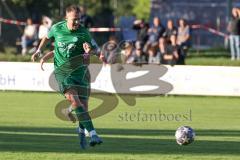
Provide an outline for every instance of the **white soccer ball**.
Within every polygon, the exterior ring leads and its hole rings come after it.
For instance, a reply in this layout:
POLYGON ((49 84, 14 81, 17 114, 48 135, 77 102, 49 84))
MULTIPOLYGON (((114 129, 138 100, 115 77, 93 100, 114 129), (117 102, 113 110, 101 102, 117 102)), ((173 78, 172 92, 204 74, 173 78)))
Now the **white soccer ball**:
POLYGON ((176 131, 175 135, 176 141, 179 145, 187 145, 193 142, 195 138, 195 136, 196 136, 194 131, 191 127, 187 126, 183 126, 179 127, 176 131))

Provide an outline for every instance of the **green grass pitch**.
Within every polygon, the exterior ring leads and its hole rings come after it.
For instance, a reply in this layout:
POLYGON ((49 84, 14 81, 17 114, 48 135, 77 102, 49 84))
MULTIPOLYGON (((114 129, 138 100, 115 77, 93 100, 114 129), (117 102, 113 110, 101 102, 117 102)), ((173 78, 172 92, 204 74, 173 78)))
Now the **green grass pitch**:
MULTIPOLYGON (((174 160, 179 159, 190 160, 194 159, 221 160, 232 159, 239 160, 240 154, 240 98, 220 97, 167 96, 145 97, 138 97, 136 106, 130 107, 119 98, 120 102, 116 109, 105 115, 94 119, 94 123, 97 131, 104 141, 102 145, 84 150, 79 149, 77 134, 75 132, 76 125, 69 122, 59 120, 54 113, 55 104, 64 99, 61 95, 53 93, 13 92, 0 92, 0 160, 11 160, 15 159, 22 160, 31 159, 38 160, 42 159, 47 160, 58 160, 62 159, 73 160, 85 159, 92 160, 94 159, 99 160, 121 159, 128 160, 145 160, 149 159, 156 160, 160 159, 169 160, 174 160), (195 142, 187 146, 180 146, 176 144, 174 135, 177 128, 182 125, 188 125, 194 128, 197 136, 195 142), (160 112, 166 115, 183 115, 180 119, 157 119, 146 117, 152 114, 155 115, 160 112), (142 113, 140 117, 136 118, 138 112, 142 113), (131 119, 130 115, 135 115, 131 119)), ((101 100, 90 98, 90 105, 92 109, 99 104, 101 100)), ((102 95, 106 97, 111 95, 102 95)))

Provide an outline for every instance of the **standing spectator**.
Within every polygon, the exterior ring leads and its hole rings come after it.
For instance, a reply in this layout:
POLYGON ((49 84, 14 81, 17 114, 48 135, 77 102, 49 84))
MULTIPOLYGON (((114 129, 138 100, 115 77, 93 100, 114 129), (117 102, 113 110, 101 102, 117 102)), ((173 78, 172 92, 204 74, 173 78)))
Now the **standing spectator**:
POLYGON ((22 51, 22 55, 26 55, 27 51, 27 47, 31 45, 34 45, 32 44, 36 41, 37 37, 37 29, 36 25, 34 25, 31 18, 28 18, 27 21, 27 25, 25 27, 24 32, 21 38, 22 51))
POLYGON ((191 38, 190 33, 190 29, 189 25, 187 25, 186 21, 184 19, 180 19, 179 22, 178 32, 177 39, 177 45, 179 45, 183 50, 186 55, 187 53, 187 51, 190 46, 190 36, 191 38))
POLYGON ((239 61, 240 57, 240 53, 239 42, 240 38, 239 40, 240 32, 240 21, 239 17, 238 10, 237 8, 233 8, 232 11, 232 18, 228 25, 228 28, 227 28, 230 34, 229 39, 230 37, 230 42, 231 56, 231 60, 235 60, 236 56, 239 61))
POLYGON ((133 25, 133 29, 136 30, 137 30, 137 41, 140 41, 142 44, 144 46, 148 39, 148 36, 149 24, 144 22, 144 20, 135 20, 133 25))
POLYGON ((148 41, 146 43, 144 48, 144 52, 146 52, 150 46, 157 46, 159 38, 162 37, 163 33, 165 32, 165 28, 164 27, 161 23, 160 19, 158 17, 154 17, 153 20, 153 25, 148 31, 148 36, 149 34, 148 41))
POLYGON ((93 26, 93 21, 91 17, 91 15, 90 17, 87 13, 87 8, 84 6, 80 6, 80 21, 82 25, 86 28, 89 28, 93 26))

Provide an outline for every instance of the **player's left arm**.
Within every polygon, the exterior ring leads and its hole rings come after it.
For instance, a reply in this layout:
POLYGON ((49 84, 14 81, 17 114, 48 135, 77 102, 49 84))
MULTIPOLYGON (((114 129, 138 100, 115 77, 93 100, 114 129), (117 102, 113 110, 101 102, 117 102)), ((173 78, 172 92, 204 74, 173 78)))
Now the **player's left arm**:
POLYGON ((105 62, 105 60, 104 56, 101 51, 100 47, 98 46, 96 42, 91 36, 88 30, 87 31, 86 41, 83 45, 83 48, 85 52, 85 53, 94 55, 98 56, 101 61, 105 62))
POLYGON ((85 43, 83 44, 84 50, 86 49, 88 43, 88 49, 87 51, 89 52, 84 51, 89 54, 93 54, 94 55, 99 56, 100 52, 100 48, 97 44, 96 42, 92 37, 88 30, 86 28, 86 32, 85 43))

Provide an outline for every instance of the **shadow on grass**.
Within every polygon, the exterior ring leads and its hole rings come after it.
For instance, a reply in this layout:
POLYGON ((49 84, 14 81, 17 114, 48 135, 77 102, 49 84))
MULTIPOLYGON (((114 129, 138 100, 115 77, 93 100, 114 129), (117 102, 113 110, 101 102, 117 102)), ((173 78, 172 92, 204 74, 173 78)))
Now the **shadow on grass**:
MULTIPOLYGON (((96 130, 102 135, 129 135, 148 136, 170 136, 175 134, 175 130, 167 130, 163 129, 161 130, 145 129, 147 130, 141 129, 125 129, 105 128, 100 128, 96 130)), ((74 133, 74 129, 70 128, 57 128, 51 127, 53 128, 45 127, 18 127, 4 126, 0 126, 0 133, 1 131, 12 132, 20 132, 39 133, 48 133, 55 134, 53 133, 60 134, 72 134, 74 133)), ((202 130, 196 130, 198 136, 221 136, 221 137, 225 136, 236 137, 240 137, 240 130, 219 130, 206 129, 202 130)))
MULTIPOLYGON (((210 141, 206 140, 198 140, 191 145, 182 147, 177 145, 174 138, 174 134, 175 130, 144 130, 122 129, 98 129, 99 135, 110 135, 114 137, 103 137, 104 143, 102 146, 97 147, 83 151, 78 148, 78 138, 74 134, 74 129, 68 128, 32 128, 22 127, 24 128, 16 127, 0 127, 0 152, 5 151, 15 152, 19 151, 24 152, 51 152, 74 153, 86 153, 90 152, 99 153, 115 153, 138 154, 147 154, 151 153, 158 154, 201 154, 208 155, 212 154, 223 155, 227 154, 232 155, 240 155, 240 142, 234 141, 218 141, 214 140, 210 141), (122 135, 135 135, 142 136, 142 138, 136 138, 128 137, 124 138, 120 137, 122 135), (173 137, 172 139, 161 139, 161 136, 167 136, 165 135, 173 137), (47 133, 50 135, 41 135, 37 133, 47 133), (62 135, 54 135, 54 133, 60 134, 62 135), (115 137, 114 135, 120 135, 115 137), (15 133, 20 132, 17 134, 15 133), (20 133, 25 132, 27 133, 20 133)), ((198 130, 196 135, 200 136, 204 135, 205 136, 239 136, 240 131, 232 130, 225 131, 223 130, 198 130)))

